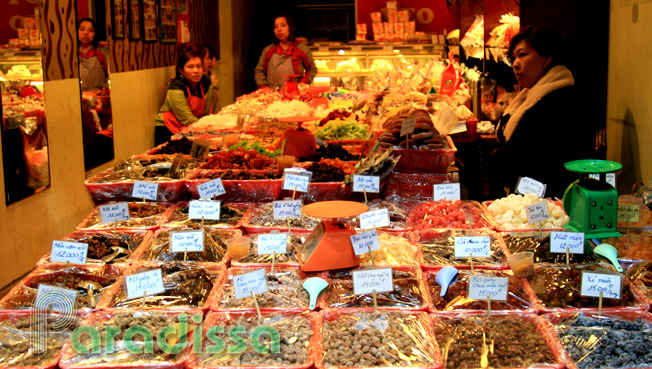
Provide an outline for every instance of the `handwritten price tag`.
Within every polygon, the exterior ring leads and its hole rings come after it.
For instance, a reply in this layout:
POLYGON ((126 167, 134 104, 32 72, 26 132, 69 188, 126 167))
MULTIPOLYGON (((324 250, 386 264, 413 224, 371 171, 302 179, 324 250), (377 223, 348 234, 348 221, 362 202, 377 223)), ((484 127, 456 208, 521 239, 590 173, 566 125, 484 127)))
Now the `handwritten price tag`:
POLYGON ((276 253, 277 254, 283 254, 287 253, 287 243, 288 233, 271 233, 269 234, 260 234, 258 237, 258 255, 263 255, 276 253))
POLYGON ((51 305, 52 312, 70 313, 74 311, 77 294, 76 290, 67 289, 44 284, 39 284, 37 291, 36 301, 55 301, 59 303, 50 304, 50 306, 40 306, 37 308, 44 308, 49 310, 51 305))
POLYGON ((603 292, 603 298, 620 299, 622 288, 622 275, 618 274, 608 274, 598 273, 582 272, 581 293, 582 296, 599 297, 600 292, 603 292))
POLYGON ((526 210, 528 218, 528 222, 531 224, 535 224, 539 222, 539 221, 543 221, 549 218, 548 205, 546 200, 533 204, 526 207, 526 210))
POLYGON ((170 252, 200 252, 204 250, 204 231, 193 231, 191 232, 170 232, 170 252))
MULTIPOLYGON (((614 173, 606 173, 606 182, 615 188, 616 186, 616 174, 614 173)), ((600 175, 598 174, 589 174, 589 177, 598 180, 600 179, 600 175)))
POLYGON ((380 246, 376 231, 375 229, 369 231, 355 234, 350 236, 351 241, 355 254, 358 255, 368 252, 369 248, 373 251, 380 249, 380 246))
POLYGON ((551 234, 551 240, 550 251, 553 253, 566 253, 566 248, 569 248, 569 253, 576 254, 584 254, 584 242, 585 238, 584 233, 580 232, 562 232, 552 231, 551 234))
POLYGON ((286 200, 282 201, 273 201, 273 215, 274 219, 278 220, 291 219, 296 219, 301 218, 301 209, 303 205, 301 200, 286 200))
POLYGON ((455 258, 463 258, 472 256, 475 257, 490 257, 491 244, 491 240, 490 236, 463 236, 454 238, 455 246, 455 258))
POLYGON ((380 210, 370 211, 360 214, 360 227, 363 229, 377 228, 389 226, 390 223, 388 211, 387 209, 378 209, 380 210))
POLYGON ((255 294, 264 293, 268 291, 265 269, 260 269, 247 273, 234 276, 233 279, 236 300, 238 299, 251 296, 251 290, 255 294))
POLYGON ((457 200, 461 199, 460 192, 460 183, 446 183, 444 184, 437 184, 433 185, 434 187, 434 201, 445 200, 457 200))
POLYGON ((101 205, 99 207, 101 222, 105 224, 110 223, 123 221, 127 221, 130 219, 128 203, 126 202, 120 202, 120 203, 101 205))
POLYGON ((486 300, 488 296, 493 300, 503 301, 507 300, 508 288, 508 278, 504 277, 488 277, 472 275, 469 278, 469 282, 468 297, 472 299, 481 300, 486 300))
POLYGON ((546 185, 540 182, 528 177, 519 177, 516 187, 515 192, 522 194, 526 194, 530 193, 535 195, 539 197, 539 198, 543 198, 546 190, 546 185))
POLYGON ((60 241, 54 240, 52 245, 50 261, 55 262, 61 262, 65 263, 68 262, 72 264, 86 264, 88 248, 88 244, 84 243, 80 243, 60 241))
POLYGON ((144 198, 150 200, 156 201, 157 199, 158 187, 158 183, 154 183, 138 181, 134 181, 133 189, 132 193, 132 197, 140 199, 144 198))
POLYGON ((202 217, 206 220, 220 220, 220 215, 221 201, 190 200, 189 205, 189 219, 202 219, 202 217))
POLYGON ((197 187, 200 198, 205 198, 209 199, 226 193, 221 178, 215 179, 198 185, 197 187))
POLYGON ((405 136, 410 133, 414 132, 414 130, 416 123, 417 119, 415 117, 411 118, 403 119, 401 127, 400 136, 405 136))
POLYGON ((367 294, 372 294, 374 290, 378 293, 381 292, 388 292, 393 290, 392 269, 390 268, 383 268, 379 269, 369 269, 356 271, 352 271, 354 287, 354 295, 367 294))
POLYGON ((288 190, 293 191, 296 187, 296 191, 303 192, 308 192, 309 187, 311 178, 311 172, 305 172, 310 174, 302 174, 288 172, 288 169, 285 169, 284 173, 283 190, 288 190))
POLYGON ((618 222, 639 222, 640 212, 640 205, 618 205, 618 222))
POLYGON ((376 176, 354 175, 353 187, 353 191, 356 192, 379 193, 380 189, 380 177, 376 176))
POLYGON ((165 292, 165 289, 163 283, 161 268, 126 276, 125 279, 128 299, 132 299, 142 297, 146 292, 146 295, 153 295, 165 292))

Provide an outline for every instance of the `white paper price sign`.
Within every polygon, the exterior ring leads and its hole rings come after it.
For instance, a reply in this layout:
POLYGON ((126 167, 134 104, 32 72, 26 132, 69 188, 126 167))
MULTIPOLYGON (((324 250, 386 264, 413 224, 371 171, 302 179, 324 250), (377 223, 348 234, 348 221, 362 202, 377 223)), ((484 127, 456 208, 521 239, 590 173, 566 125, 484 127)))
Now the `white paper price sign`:
POLYGON ((100 218, 101 216, 101 222, 105 224, 114 222, 127 221, 130 219, 128 203, 126 202, 119 202, 121 203, 108 204, 99 206, 100 218))
POLYGON ((238 299, 251 296, 252 290, 254 294, 264 293, 268 291, 265 269, 260 269, 247 273, 234 276, 233 279, 236 300, 238 299))
POLYGON ((620 299, 622 288, 622 275, 618 274, 610 274, 598 273, 582 272, 581 293, 582 296, 595 297, 599 297, 601 291, 603 294, 603 298, 620 299))
POLYGON ((68 262, 72 264, 86 264, 88 248, 88 244, 82 243, 59 241, 54 240, 52 245, 50 261, 55 262, 61 262, 65 263, 68 262))
POLYGON ((639 222, 640 212, 640 205, 618 205, 618 222, 639 222))
POLYGON ((378 228, 382 227, 386 227, 390 225, 389 214, 387 209, 378 209, 380 210, 370 211, 360 214, 360 228, 365 229, 378 228))
POLYGON ((200 252, 204 250, 204 231, 193 231, 191 232, 170 232, 170 252, 200 252))
POLYGON ((497 300, 502 301, 507 300, 508 288, 508 278, 504 277, 487 277, 475 275, 470 275, 469 280, 468 297, 472 299, 481 300, 485 300, 489 297, 493 300, 497 300))
POLYGON ((417 121, 417 118, 413 117, 414 118, 408 118, 403 120, 402 122, 400 134, 401 137, 413 132, 417 121))
POLYGON ((454 238, 455 246, 455 258, 465 258, 473 256, 474 257, 490 257, 491 245, 491 240, 490 236, 463 236, 454 238))
POLYGON ((461 199, 460 192, 460 183, 445 183, 443 184, 437 184, 433 185, 434 187, 434 201, 445 200, 457 200, 461 199))
POLYGON ((142 297, 148 295, 153 295, 165 292, 165 289, 163 283, 161 268, 126 276, 125 280, 127 292, 127 298, 132 299, 142 297))
POLYGON ((192 219, 220 220, 220 215, 221 201, 192 200, 189 203, 189 213, 188 218, 192 219))
POLYGON ((527 193, 533 194, 539 197, 539 198, 543 198, 545 194, 546 185, 540 182, 528 177, 519 177, 516 187, 515 192, 522 194, 529 194, 527 193))
POLYGON ((284 200, 282 201, 273 201, 273 215, 274 219, 278 220, 291 219, 296 219, 301 218, 302 200, 284 200))
POLYGON ((374 290, 378 293, 381 292, 388 292, 393 290, 392 269, 390 268, 381 268, 379 269, 368 269, 351 272, 353 276, 354 292, 355 295, 366 294, 372 294, 374 290))
POLYGON ((67 289, 44 284, 39 284, 36 297, 35 302, 55 302, 46 306, 35 306, 39 309, 46 309, 54 312, 69 313, 74 312, 77 295, 77 291, 75 290, 67 289))
MULTIPOLYGON (((615 188, 616 186, 616 174, 614 173, 606 173, 606 182, 615 188)), ((599 180, 600 176, 600 175, 596 173, 597 174, 589 174, 589 177, 594 179, 599 180)))
POLYGON ((368 250, 374 251, 380 249, 380 246, 376 231, 375 229, 369 231, 355 234, 350 236, 351 241, 355 254, 359 255, 370 251, 368 250))
POLYGON ((286 190, 293 191, 295 190, 301 192, 308 192, 311 178, 311 172, 305 172, 309 174, 302 174, 288 172, 286 168, 285 172, 282 190, 286 190))
POLYGON ((548 204, 546 200, 542 201, 528 206, 527 205, 526 210, 528 218, 528 223, 533 224, 543 221, 549 218, 548 204))
POLYGON ((157 200, 158 187, 158 183, 154 183, 138 181, 134 181, 133 189, 132 193, 132 197, 142 199, 142 198, 155 201, 157 200))
POLYGON ((356 192, 379 193, 380 189, 380 177, 378 176, 354 175, 353 187, 353 191, 356 192))
POLYGON ((585 237, 584 233, 580 232, 564 232, 552 231, 550 241, 550 253, 566 253, 566 250, 568 247, 569 253, 576 254, 584 254, 584 243, 585 237))
POLYGON ((263 255, 276 253, 277 254, 283 254, 287 253, 287 243, 288 233, 271 233, 269 234, 262 234, 258 235, 258 255, 263 255))
POLYGON ((215 179, 198 185, 197 187, 200 198, 207 198, 207 199, 222 195, 222 194, 226 193, 221 178, 215 179))

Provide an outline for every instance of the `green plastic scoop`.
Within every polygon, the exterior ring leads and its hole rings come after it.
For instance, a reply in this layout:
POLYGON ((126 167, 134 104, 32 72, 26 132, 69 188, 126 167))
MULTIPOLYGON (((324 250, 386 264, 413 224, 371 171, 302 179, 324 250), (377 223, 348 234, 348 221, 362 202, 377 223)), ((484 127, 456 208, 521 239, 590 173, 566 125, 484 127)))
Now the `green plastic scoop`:
POLYGON ((315 309, 317 299, 320 293, 328 286, 328 282, 322 278, 316 277, 312 277, 305 280, 302 285, 305 290, 309 293, 310 299, 310 311, 315 309))
POLYGON ((618 272, 623 272, 623 270, 619 263, 617 258, 618 250, 613 246, 609 244, 603 243, 594 248, 594 253, 602 256, 609 260, 615 267, 618 272))

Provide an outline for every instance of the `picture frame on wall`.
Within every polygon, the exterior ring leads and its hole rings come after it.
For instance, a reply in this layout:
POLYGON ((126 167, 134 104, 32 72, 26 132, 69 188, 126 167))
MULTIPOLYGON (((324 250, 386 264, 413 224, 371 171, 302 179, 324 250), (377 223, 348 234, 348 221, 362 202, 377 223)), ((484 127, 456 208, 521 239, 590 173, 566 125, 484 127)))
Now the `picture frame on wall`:
POLYGON ((156 0, 142 0, 143 18, 142 16, 143 30, 143 42, 154 42, 158 41, 159 32, 158 29, 158 21, 157 17, 158 3, 156 0))
POLYGON ((180 15, 187 15, 188 13, 188 0, 177 0, 177 13, 180 15))
POLYGON ((160 33, 161 37, 160 39, 161 43, 177 43, 177 13, 176 0, 160 0, 160 33))
POLYGON ((111 0, 111 7, 112 29, 112 35, 113 39, 125 39, 125 22, 126 24, 125 0, 111 0))
POLYGON ((129 35, 129 39, 133 41, 137 41, 142 39, 142 4, 141 0, 128 0, 128 7, 129 35))

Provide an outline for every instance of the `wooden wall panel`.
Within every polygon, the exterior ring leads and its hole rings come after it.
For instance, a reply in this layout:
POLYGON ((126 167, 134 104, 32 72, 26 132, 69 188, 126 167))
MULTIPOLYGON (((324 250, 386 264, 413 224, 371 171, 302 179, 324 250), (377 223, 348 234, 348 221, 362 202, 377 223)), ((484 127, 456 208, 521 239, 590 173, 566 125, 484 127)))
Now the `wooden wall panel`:
POLYGON ((77 50, 76 19, 75 4, 75 0, 43 0, 39 1, 40 23, 42 38, 42 50, 44 70, 44 81, 52 81, 73 78, 79 78, 78 59, 76 56, 77 50))
POLYGON ((215 47, 216 51, 216 58, 220 60, 219 25, 219 10, 218 1, 212 0, 189 0, 190 18, 189 23, 190 31, 190 35, 192 42, 203 43, 207 43, 215 47))

